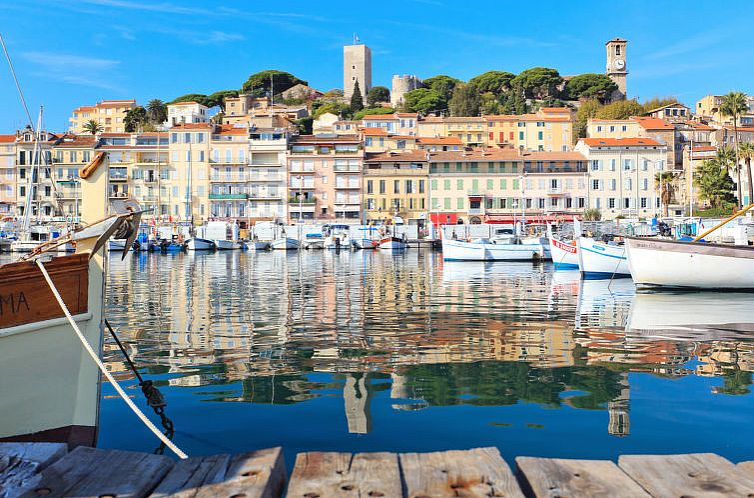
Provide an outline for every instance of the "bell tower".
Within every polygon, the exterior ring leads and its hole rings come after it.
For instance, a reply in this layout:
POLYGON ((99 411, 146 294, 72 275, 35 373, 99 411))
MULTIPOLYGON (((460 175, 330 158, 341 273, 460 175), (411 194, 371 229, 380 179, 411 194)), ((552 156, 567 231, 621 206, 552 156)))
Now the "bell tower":
POLYGON ((615 38, 606 42, 606 51, 607 55, 606 62, 606 75, 610 77, 617 85, 618 89, 613 95, 613 100, 625 99, 627 95, 626 87, 626 83, 628 71, 627 67, 626 56, 627 40, 620 38, 615 38))

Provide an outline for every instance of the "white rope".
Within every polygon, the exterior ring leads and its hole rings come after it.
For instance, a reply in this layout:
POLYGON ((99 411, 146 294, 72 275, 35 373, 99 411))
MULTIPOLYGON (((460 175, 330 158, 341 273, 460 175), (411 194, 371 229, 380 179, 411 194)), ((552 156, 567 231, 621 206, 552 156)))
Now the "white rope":
POLYGON ((181 450, 156 427, 133 402, 106 368, 78 327, 46 270, 41 260, 37 258, 36 262, 55 297, 88 354, 97 365, 102 373, 113 386, 121 397, 142 422, 171 450, 183 460, 189 457, 181 450))

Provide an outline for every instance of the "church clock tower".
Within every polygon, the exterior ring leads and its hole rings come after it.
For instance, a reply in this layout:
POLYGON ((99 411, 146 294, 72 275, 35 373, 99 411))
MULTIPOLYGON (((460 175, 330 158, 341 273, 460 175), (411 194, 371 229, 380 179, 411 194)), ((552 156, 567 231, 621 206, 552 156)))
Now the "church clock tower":
POLYGON ((625 99, 627 94, 626 91, 626 81, 628 73, 626 59, 626 54, 627 40, 620 38, 616 38, 606 42, 607 60, 606 71, 606 75, 610 77, 617 85, 618 89, 613 95, 613 100, 625 99))

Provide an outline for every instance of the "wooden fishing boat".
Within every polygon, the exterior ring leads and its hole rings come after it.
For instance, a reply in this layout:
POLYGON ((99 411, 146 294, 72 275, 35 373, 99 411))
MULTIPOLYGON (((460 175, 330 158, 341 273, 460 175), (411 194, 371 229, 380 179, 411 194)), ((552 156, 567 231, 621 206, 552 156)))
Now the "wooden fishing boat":
POLYGON ((636 285, 646 287, 669 287, 674 288, 754 290, 754 246, 738 246, 659 239, 635 238, 627 237, 626 242, 630 272, 636 285))
POLYGON ((577 251, 576 241, 571 241, 570 243, 562 241, 550 235, 548 243, 550 248, 550 252, 553 263, 556 270, 571 270, 579 268, 579 263, 577 251))
POLYGON ((384 237, 379 241, 378 248, 380 249, 387 250, 400 251, 404 250, 409 246, 403 238, 392 236, 384 237))
POLYGON ((55 298, 40 269, 32 259, 40 258, 74 319, 88 342, 97 350, 101 349, 104 299, 105 295, 105 249, 107 238, 114 233, 125 236, 119 225, 127 218, 106 215, 108 170, 106 153, 100 153, 81 172, 83 206, 81 216, 88 227, 69 236, 68 241, 76 244, 76 254, 55 255, 55 245, 64 241, 51 241, 39 247, 23 261, 13 262, 0 266, 0 395, 0 441, 51 441, 92 445, 96 439, 99 398, 99 371, 94 362, 89 358, 55 298))
POLYGON ((584 279, 601 279, 622 278, 631 277, 628 264, 625 245, 620 244, 602 242, 590 237, 579 237, 577 240, 577 253, 579 268, 584 279))

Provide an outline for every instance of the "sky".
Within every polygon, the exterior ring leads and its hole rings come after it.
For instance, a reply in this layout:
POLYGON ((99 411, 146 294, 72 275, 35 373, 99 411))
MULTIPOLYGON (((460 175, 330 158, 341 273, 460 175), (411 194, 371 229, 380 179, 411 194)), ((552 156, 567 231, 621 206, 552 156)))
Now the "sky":
MULTIPOLYGON (((456 0, 382 0, 378 2, 289 0, 285 2, 165 0, 75 0, 71 2, 44 0, 0 0, 0 27, 34 120, 40 105, 44 105, 46 129, 63 131, 73 108, 106 99, 134 98, 142 104, 155 97, 166 101, 187 93, 209 93, 225 89, 238 89, 250 74, 269 68, 289 71, 322 91, 342 87, 342 46, 351 42, 355 34, 372 49, 373 85, 389 86, 392 74, 414 74, 422 78, 444 73, 465 80, 488 70, 504 70, 516 73, 534 66, 554 67, 563 75, 605 71, 605 41, 615 37, 627 38, 628 97, 676 96, 689 106, 706 94, 738 90, 754 94, 754 43, 742 42, 751 32, 754 15, 754 0, 730 0, 725 2, 645 0, 515 2, 504 0, 479 0, 469 3, 456 0)), ((28 123, 5 60, 0 60, 0 133, 10 133, 28 123)))

